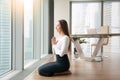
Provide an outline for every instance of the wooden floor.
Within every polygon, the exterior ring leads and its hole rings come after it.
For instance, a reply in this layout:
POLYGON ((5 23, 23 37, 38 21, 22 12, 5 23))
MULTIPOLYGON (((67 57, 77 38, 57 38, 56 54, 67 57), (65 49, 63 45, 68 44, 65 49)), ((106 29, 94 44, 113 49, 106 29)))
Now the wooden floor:
MULTIPOLYGON (((73 74, 65 75, 57 75, 52 77, 48 77, 40 76, 37 71, 37 68, 35 71, 25 78, 25 80, 120 80, 120 51, 119 53, 111 54, 112 53, 107 53, 107 57, 104 57, 104 58, 103 62, 89 62, 84 60, 78 59, 72 59, 70 60, 71 64, 71 66, 70 70, 72 73, 73 74)), ((48 61, 52 61, 53 58, 52 58, 48 61)))

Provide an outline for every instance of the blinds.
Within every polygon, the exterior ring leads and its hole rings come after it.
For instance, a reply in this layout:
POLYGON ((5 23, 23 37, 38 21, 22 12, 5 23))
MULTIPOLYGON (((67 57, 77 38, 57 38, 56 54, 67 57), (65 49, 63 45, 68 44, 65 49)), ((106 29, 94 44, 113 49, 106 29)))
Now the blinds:
MULTIPOLYGON (((104 5, 103 8, 103 22, 104 24, 102 25, 108 25, 110 28, 110 33, 120 33, 120 1, 105 1, 103 5, 104 5)), ((107 49, 109 50, 105 52, 109 52, 118 53, 119 50, 120 52, 120 37, 118 36, 116 37, 111 37, 109 40, 109 46, 107 46, 111 49, 107 49)))
POLYGON ((0 0, 0 75, 10 70, 11 68, 11 0, 0 0))
POLYGON ((110 27, 111 23, 111 11, 112 7, 111 2, 104 2, 103 5, 104 5, 103 8, 103 24, 105 25, 109 25, 110 27))

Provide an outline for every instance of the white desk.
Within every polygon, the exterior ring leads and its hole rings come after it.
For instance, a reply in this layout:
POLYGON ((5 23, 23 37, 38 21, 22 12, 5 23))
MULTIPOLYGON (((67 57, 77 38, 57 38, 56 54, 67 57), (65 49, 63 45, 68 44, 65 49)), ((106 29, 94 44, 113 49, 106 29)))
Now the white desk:
POLYGON ((103 44, 104 39, 112 36, 120 36, 120 33, 111 33, 107 34, 77 34, 73 35, 75 34, 71 35, 72 41, 74 44, 76 49, 79 54, 80 57, 85 59, 87 57, 85 57, 83 52, 81 48, 82 47, 78 45, 79 43, 79 41, 78 40, 74 41, 73 38, 78 38, 76 37, 83 38, 99 38, 98 43, 97 41, 97 45, 93 52, 93 55, 90 59, 90 61, 94 60, 96 56, 98 53, 98 52, 102 46, 103 44))

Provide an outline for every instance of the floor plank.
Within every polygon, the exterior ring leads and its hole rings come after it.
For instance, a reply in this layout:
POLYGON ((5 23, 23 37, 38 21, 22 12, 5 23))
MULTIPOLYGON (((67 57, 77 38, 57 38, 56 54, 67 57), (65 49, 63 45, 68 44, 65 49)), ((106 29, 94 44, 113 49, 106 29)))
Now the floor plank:
MULTIPOLYGON (((35 71, 25 78, 25 80, 54 80, 52 79, 57 80, 120 80, 120 61, 119 63, 120 59, 120 55, 119 53, 117 54, 107 53, 106 55, 108 56, 103 58, 105 59, 101 62, 90 62, 80 59, 72 59, 72 58, 70 59, 71 65, 70 70, 72 73, 73 74, 65 75, 57 75, 52 77, 48 77, 40 76, 37 71, 37 68, 35 71)), ((52 58, 48 61, 53 61, 53 58, 52 58)))

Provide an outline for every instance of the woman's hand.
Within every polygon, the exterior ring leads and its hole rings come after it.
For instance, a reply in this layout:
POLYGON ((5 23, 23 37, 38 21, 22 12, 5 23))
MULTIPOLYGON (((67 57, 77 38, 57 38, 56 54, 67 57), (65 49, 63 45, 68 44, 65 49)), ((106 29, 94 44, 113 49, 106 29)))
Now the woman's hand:
POLYGON ((51 41, 52 45, 53 45, 57 44, 58 40, 57 42, 55 37, 52 37, 51 41))

